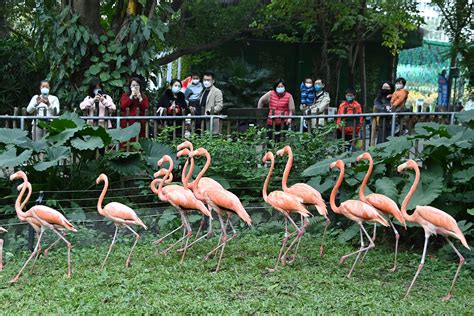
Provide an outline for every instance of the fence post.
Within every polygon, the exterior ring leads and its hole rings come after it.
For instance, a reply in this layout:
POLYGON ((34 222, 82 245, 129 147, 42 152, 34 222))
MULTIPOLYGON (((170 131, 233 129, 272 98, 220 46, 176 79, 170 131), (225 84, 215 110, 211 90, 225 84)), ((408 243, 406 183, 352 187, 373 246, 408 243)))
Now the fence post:
POLYGON ((210 122, 209 131, 212 137, 213 133, 213 127, 214 119, 214 115, 211 115, 210 118, 210 122))
POLYGON ((304 130, 304 116, 300 116, 300 126, 299 130, 301 134, 304 130))
POLYGON ((452 112, 451 114, 450 121, 450 125, 454 125, 455 119, 455 112, 452 112))
POLYGON ((394 113, 392 113, 391 131, 391 136, 394 137, 395 135, 395 130, 396 116, 398 116, 394 113))

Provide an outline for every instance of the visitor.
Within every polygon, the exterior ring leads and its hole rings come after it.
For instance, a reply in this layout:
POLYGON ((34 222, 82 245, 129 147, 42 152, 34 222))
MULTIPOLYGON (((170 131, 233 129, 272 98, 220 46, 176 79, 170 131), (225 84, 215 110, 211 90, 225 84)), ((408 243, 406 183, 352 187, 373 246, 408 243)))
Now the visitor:
MULTIPOLYGON (((310 107, 310 113, 313 115, 322 115, 327 114, 327 110, 329 106, 330 102, 330 97, 329 93, 325 89, 325 82, 319 78, 314 81, 315 96, 313 104, 310 107)), ((316 119, 312 119, 312 123, 311 124, 313 128, 318 125, 324 125, 324 119, 321 118, 317 123, 316 119)))
POLYGON ((191 76, 191 82, 185 91, 185 98, 189 108, 190 113, 194 115, 201 115, 202 113, 200 105, 200 99, 204 89, 202 82, 201 84, 199 73, 193 72, 191 76))
POLYGON ((315 90, 312 77, 306 77, 302 83, 301 81, 300 88, 300 110, 304 111, 304 112, 314 103, 315 91, 315 90))
POLYGON ((405 110, 405 104, 408 98, 408 94, 409 94, 408 90, 405 89, 406 84, 406 80, 404 78, 400 77, 395 80, 395 91, 392 95, 390 103, 391 103, 391 108, 392 112, 404 112, 405 110))
POLYGON ((157 110, 161 112, 164 110, 168 116, 173 115, 179 116, 185 114, 187 110, 188 106, 186 102, 184 93, 181 92, 182 84, 179 79, 172 79, 169 88, 165 90, 164 94, 163 94, 158 103, 159 110, 157 110))
MULTIPOLYGON (((204 109, 204 115, 219 115, 223 108, 223 95, 221 90, 214 86, 215 80, 215 75, 211 72, 205 72, 203 75, 203 85, 204 89, 200 98, 199 105, 202 111, 204 109)), ((214 119, 212 129, 213 134, 220 134, 220 119, 214 119)), ((206 128, 209 129, 209 121, 206 121, 206 128)))
MULTIPOLYGON (((27 112, 36 116, 54 116, 59 114, 60 107, 59 100, 57 97, 50 94, 50 82, 47 80, 42 80, 40 83, 40 94, 34 95, 29 103, 27 107, 27 112)), ((44 136, 45 132, 42 128, 38 127, 38 123, 35 119, 32 123, 32 136, 33 140, 39 140, 44 136)))
POLYGON ((283 79, 279 79, 273 84, 273 89, 264 94, 258 101, 258 108, 269 107, 269 112, 267 122, 267 127, 269 130, 267 134, 268 138, 272 138, 273 132, 277 132, 275 136, 275 141, 279 142, 280 138, 279 132, 281 131, 282 125, 289 126, 291 123, 291 118, 287 119, 271 119, 270 116, 275 115, 293 115, 295 108, 294 100, 292 95, 287 91, 285 82, 283 79), (273 131, 273 123, 275 123, 275 128, 273 131))
MULTIPOLYGON (((391 113, 391 98, 394 91, 394 87, 391 82, 385 81, 382 85, 379 91, 378 95, 374 100, 374 113, 391 113)), ((387 137, 390 136, 391 124, 391 118, 387 116, 374 117, 374 123, 372 127, 376 129, 377 133, 377 143, 387 142, 387 137)))
MULTIPOLYGON (((126 110, 129 109, 128 116, 136 116, 145 115, 149 105, 148 101, 148 97, 141 92, 141 81, 138 77, 134 77, 130 79, 128 89, 129 93, 125 92, 121 95, 120 104, 122 112, 122 116, 127 115, 126 110)), ((135 123, 135 120, 121 120, 121 127, 124 128, 135 123)), ((146 121, 141 119, 140 123, 141 127, 140 133, 140 137, 145 137, 145 127, 146 121)))
MULTIPOLYGON (((103 91, 103 86, 100 80, 96 78, 92 78, 89 84, 88 94, 85 98, 80 104, 80 109, 84 111, 86 116, 105 116, 116 110, 116 106, 114 103, 112 98, 103 91), (107 109, 108 113, 105 113, 107 109)), ((110 119, 107 124, 106 124, 104 119, 100 119, 97 125, 104 127, 111 128, 112 126, 110 119)), ((88 124, 95 125, 92 120, 88 120, 88 124)))
MULTIPOLYGON (((358 136, 361 127, 363 123, 363 117, 356 118, 345 119, 345 126, 339 126, 337 132, 338 138, 342 138, 342 136, 344 131, 344 139, 347 142, 346 149, 351 151, 355 144, 355 141, 358 136), (354 122, 356 126, 354 131, 354 122), (350 143, 348 141, 352 141, 350 143)), ((362 110, 361 106, 355 99, 356 95, 354 89, 348 88, 345 94, 345 100, 339 106, 337 114, 339 115, 354 114, 362 114, 362 110)), ((336 121, 337 124, 340 125, 342 121, 342 117, 338 117, 336 121)))

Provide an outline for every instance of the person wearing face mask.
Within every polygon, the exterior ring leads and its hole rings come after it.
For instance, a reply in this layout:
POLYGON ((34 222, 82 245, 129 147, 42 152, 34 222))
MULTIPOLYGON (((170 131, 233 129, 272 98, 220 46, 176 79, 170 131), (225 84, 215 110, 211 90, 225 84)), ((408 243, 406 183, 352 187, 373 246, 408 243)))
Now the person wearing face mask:
MULTIPOLYGON (((323 79, 317 78, 314 83, 315 93, 314 103, 310 107, 310 114, 314 115, 323 114, 327 114, 327 109, 330 103, 330 97, 329 93, 325 91, 325 83, 323 79)), ((312 119, 312 128, 316 127, 316 119, 312 119)), ((319 125, 324 125, 324 119, 320 118, 318 124, 319 125)))
POLYGON ((314 103, 315 91, 313 81, 314 80, 310 77, 306 77, 302 83, 300 85, 300 110, 305 111, 306 111, 308 107, 312 105, 314 103))
POLYGON ((160 99, 158 103, 158 107, 164 110, 160 111, 165 111, 168 116, 177 115, 177 116, 184 115, 188 107, 187 102, 186 104, 185 96, 183 92, 181 92, 182 84, 179 79, 172 79, 170 83, 170 87, 166 90, 160 99))
MULTIPOLYGON (((125 116, 128 108, 129 110, 129 116, 136 116, 145 115, 149 105, 148 101, 148 97, 141 92, 141 81, 139 77, 134 77, 130 79, 128 88, 129 92, 124 92, 121 97, 120 104, 123 116, 125 116)), ((121 127, 124 128, 135 123, 135 120, 121 120, 121 127)), ((145 127, 146 121, 141 119, 140 124, 141 124, 140 137, 145 137, 145 127)))
MULTIPOLYGON (((50 82, 47 80, 42 80, 40 83, 40 94, 33 96, 27 107, 27 112, 34 115, 39 116, 54 116, 59 114, 60 107, 58 98, 50 94, 50 82)), ((32 134, 33 140, 38 140, 42 138, 45 133, 43 129, 38 127, 36 120, 32 122, 32 134)))
MULTIPOLYGON (((374 112, 379 113, 387 113, 391 112, 391 98, 394 91, 394 87, 391 82, 385 81, 382 85, 377 97, 374 100, 374 112)), ((377 131, 377 143, 381 143, 387 141, 387 137, 390 136, 391 121, 389 117, 376 117, 374 121, 375 126, 372 127, 377 131)))
POLYGON ((204 89, 204 87, 200 80, 200 76, 196 73, 192 73, 191 78, 192 78, 191 82, 186 89, 185 93, 185 99, 188 104, 189 110, 192 114, 197 115, 201 115, 200 99, 204 89))
POLYGON ((405 104, 407 100, 409 92, 405 88, 406 84, 406 80, 404 78, 400 77, 395 80, 395 92, 392 94, 391 101, 392 112, 401 112, 405 111, 405 104))
MULTIPOLYGON (((270 116, 275 115, 292 115, 295 111, 295 106, 293 97, 290 93, 286 91, 286 85, 284 79, 279 79, 273 84, 273 89, 268 92, 261 97, 258 102, 258 108, 262 108, 268 106, 269 112, 267 122, 267 126, 269 130, 268 134, 268 138, 272 138, 273 123, 275 123, 275 131, 280 131, 283 124, 288 127, 291 123, 291 119, 271 119, 270 116)), ((281 135, 277 134, 274 141, 279 141, 281 135)))
MULTIPOLYGON (((223 95, 221 90, 214 86, 215 78, 214 74, 211 72, 207 72, 203 74, 203 85, 204 89, 201 95, 200 99, 199 106, 204 115, 219 115, 223 108, 223 95)), ((213 119, 213 134, 219 134, 221 125, 219 119, 213 119)), ((206 128, 209 129, 209 121, 206 121, 206 128)))
MULTIPOLYGON (((85 98, 80 104, 80 109, 84 111, 85 115, 90 116, 105 116, 116 110, 116 106, 111 97, 104 93, 101 81, 97 78, 93 78, 90 82, 89 87, 88 94, 85 98), (107 110, 108 113, 106 113, 106 108, 107 110)), ((113 126, 109 120, 107 124, 102 118, 98 123, 99 126, 111 128, 113 126)), ((92 120, 88 120, 88 124, 94 125, 94 122, 92 120)))
MULTIPOLYGON (((347 119, 344 127, 340 126, 338 128, 338 138, 342 138, 342 132, 344 128, 344 138, 347 142, 352 140, 352 144, 347 144, 346 149, 350 150, 354 144, 354 141, 357 137, 360 131, 360 129, 363 123, 363 117, 359 117, 361 118, 347 119), (354 131, 354 121, 356 122, 356 127, 354 131)), ((361 106, 355 99, 356 95, 354 89, 348 88, 345 94, 345 100, 339 106, 337 114, 339 115, 354 114, 362 114, 362 110, 361 106)), ((336 121, 338 125, 342 123, 342 118, 338 117, 336 121)))

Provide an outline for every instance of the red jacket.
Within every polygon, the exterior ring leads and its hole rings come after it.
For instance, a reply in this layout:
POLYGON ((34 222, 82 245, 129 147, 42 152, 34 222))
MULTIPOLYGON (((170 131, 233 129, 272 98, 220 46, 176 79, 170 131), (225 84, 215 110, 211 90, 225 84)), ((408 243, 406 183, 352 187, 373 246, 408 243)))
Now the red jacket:
MULTIPOLYGON (((142 102, 135 98, 132 100, 129 94, 123 93, 120 100, 120 105, 122 112, 121 116, 126 116, 126 109, 129 108, 129 116, 143 116, 147 114, 146 111, 149 105, 147 96, 143 95, 142 102)), ((141 119, 140 123, 141 125, 140 136, 143 137, 145 136, 145 127, 146 121, 141 119)), ((136 120, 121 120, 121 127, 124 128, 128 125, 132 125, 136 120)))
MULTIPOLYGON (((286 92, 281 96, 276 93, 273 89, 270 93, 269 112, 269 116, 274 115, 289 115, 289 103, 292 96, 289 92, 286 92)), ((281 119, 275 119, 275 125, 281 125, 281 119)), ((268 118, 267 121, 267 125, 272 125, 273 123, 272 119, 268 118)), ((286 123, 287 119, 282 120, 286 123)))
MULTIPOLYGON (((340 104, 337 114, 339 115, 348 114, 362 114, 362 111, 361 106, 358 102, 354 100, 352 103, 347 102, 349 101, 344 101, 344 102, 340 104)), ((345 132, 346 135, 352 135, 353 133, 353 120, 351 119, 346 121, 345 132)), ((363 123, 363 117, 360 117, 359 122, 360 123, 356 125, 356 133, 359 133, 361 127, 363 123)), ((336 121, 337 124, 341 124, 342 118, 338 117, 336 121)), ((342 131, 342 126, 341 126, 337 128, 341 131, 342 131)))

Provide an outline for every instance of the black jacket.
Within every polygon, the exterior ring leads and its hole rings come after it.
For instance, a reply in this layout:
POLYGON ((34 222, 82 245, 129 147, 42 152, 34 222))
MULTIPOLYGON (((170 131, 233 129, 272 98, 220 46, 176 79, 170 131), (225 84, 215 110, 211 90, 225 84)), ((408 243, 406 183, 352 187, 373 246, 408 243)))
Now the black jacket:
POLYGON ((177 107, 178 111, 177 111, 176 115, 180 115, 185 114, 186 111, 187 113, 187 108, 188 106, 185 100, 185 96, 184 93, 180 92, 177 94, 176 99, 174 96, 171 90, 172 89, 167 89, 160 99, 158 103, 158 107, 166 108, 167 110, 167 114, 169 115, 173 115, 173 109, 171 109, 171 107, 174 101, 174 103, 177 107))

